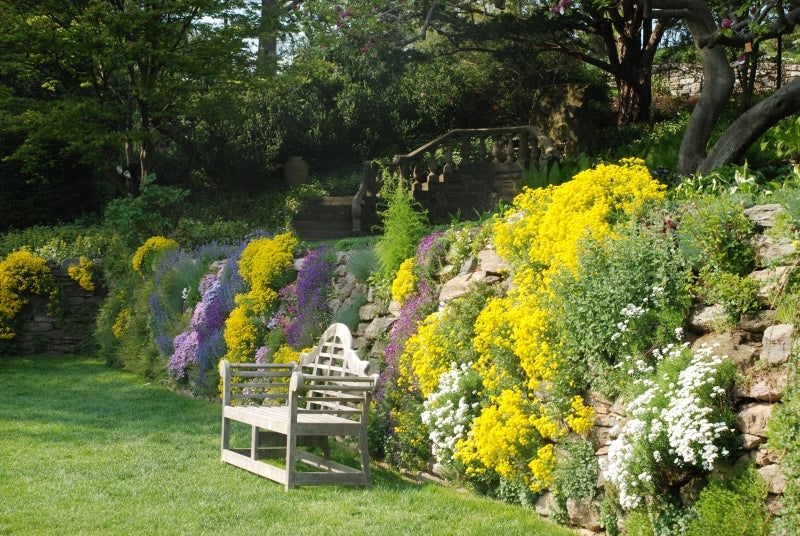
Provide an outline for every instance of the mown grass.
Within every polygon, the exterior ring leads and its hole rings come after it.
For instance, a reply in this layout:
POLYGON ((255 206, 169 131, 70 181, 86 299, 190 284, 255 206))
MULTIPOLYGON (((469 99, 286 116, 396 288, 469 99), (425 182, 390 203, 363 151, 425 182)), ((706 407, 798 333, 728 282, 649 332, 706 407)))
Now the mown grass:
POLYGON ((351 487, 313 487, 284 492, 283 486, 219 462, 219 404, 187 398, 119 370, 109 369, 97 358, 52 356, 0 357, 0 534, 41 535, 235 534, 392 535, 455 535, 484 534, 561 536, 574 533, 542 521, 532 510, 510 505, 433 484, 410 483, 389 470, 375 469, 373 490, 351 487))

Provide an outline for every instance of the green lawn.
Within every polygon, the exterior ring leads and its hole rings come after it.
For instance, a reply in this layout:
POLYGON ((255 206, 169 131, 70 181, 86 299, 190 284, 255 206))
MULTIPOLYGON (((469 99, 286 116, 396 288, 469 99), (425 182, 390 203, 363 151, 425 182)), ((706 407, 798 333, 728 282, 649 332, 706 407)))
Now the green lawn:
POLYGON ((219 462, 219 404, 191 399, 126 373, 106 367, 99 359, 81 357, 37 356, 32 358, 0 357, 0 534, 41 535, 153 534, 268 535, 444 535, 448 534, 567 535, 575 533, 544 523, 533 511, 432 484, 412 484, 389 471, 375 469, 373 490, 351 487, 300 488, 286 493, 281 485, 219 462))

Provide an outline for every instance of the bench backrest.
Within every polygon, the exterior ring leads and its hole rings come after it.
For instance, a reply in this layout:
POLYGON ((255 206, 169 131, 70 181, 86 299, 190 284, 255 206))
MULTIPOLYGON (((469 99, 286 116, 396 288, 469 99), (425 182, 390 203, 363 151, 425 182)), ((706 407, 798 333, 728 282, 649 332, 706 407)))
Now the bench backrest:
POLYGON ((369 394, 377 382, 377 375, 369 376, 370 363, 359 358, 358 354, 352 347, 352 336, 348 327, 340 323, 335 323, 328 327, 320 338, 320 343, 309 352, 301 354, 299 364, 304 376, 305 384, 301 402, 306 413, 328 413, 359 420, 369 401, 369 394), (326 379, 337 381, 326 383, 326 379))

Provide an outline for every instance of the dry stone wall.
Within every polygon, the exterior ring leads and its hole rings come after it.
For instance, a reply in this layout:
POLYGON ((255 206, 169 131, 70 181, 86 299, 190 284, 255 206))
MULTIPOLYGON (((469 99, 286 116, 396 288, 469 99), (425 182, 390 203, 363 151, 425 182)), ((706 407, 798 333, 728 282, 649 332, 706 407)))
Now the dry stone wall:
MULTIPOLYGON (((796 330, 794 325, 777 323, 775 313, 770 304, 770 298, 790 269, 780 262, 795 249, 790 241, 775 241, 762 231, 756 242, 760 266, 771 266, 752 274, 761 286, 759 296, 763 310, 744 319, 733 329, 722 332, 714 331, 713 326, 720 325, 724 312, 722 306, 699 306, 692 311, 688 322, 687 339, 694 349, 707 345, 715 346, 717 355, 725 355, 736 363, 743 379, 735 387, 738 434, 743 447, 742 457, 754 461, 770 492, 770 505, 785 490, 786 480, 781 473, 777 458, 766 446, 766 427, 775 405, 780 403, 787 381, 787 365, 796 330)), ((371 300, 360 308, 360 320, 356 333, 356 345, 363 357, 380 361, 386 346, 386 338, 397 317, 397 307, 371 300)), ((439 301, 445 302, 466 294, 469 283, 481 280, 502 284, 509 267, 493 250, 484 250, 457 269, 457 274, 441 287, 439 301)), ((594 427, 592 433, 598 447, 596 454, 601 462, 607 455, 609 442, 627 418, 623 400, 607 400, 598 393, 589 393, 587 399, 595 409, 594 427)), ((599 502, 583 503, 569 500, 566 510, 571 523, 589 533, 600 532, 599 502)), ((340 255, 336 287, 343 304, 353 294, 369 295, 366 285, 346 275, 345 267, 351 252, 340 255)), ((778 205, 763 205, 746 210, 751 219, 763 231, 774 225, 775 216, 782 208, 778 205)), ((546 493, 536 506, 537 513, 547 516, 554 498, 546 493)), ((687 497, 696 496, 697 490, 691 489, 698 484, 690 482, 682 494, 687 497)), ((603 487, 602 473, 598 473, 597 487, 600 493, 603 487)))
POLYGON ((67 260, 60 264, 50 263, 56 281, 61 291, 61 312, 54 316, 49 315, 47 309, 47 299, 38 295, 28 296, 29 302, 25 305, 15 321, 17 326, 16 337, 11 341, 18 353, 27 354, 43 352, 64 353, 71 353, 76 351, 91 338, 94 331, 96 314, 103 300, 104 292, 100 290, 90 292, 80 287, 67 273, 67 267, 78 260, 67 260))
MULTIPOLYGON (((703 86, 703 73, 702 66, 698 64, 667 64, 653 66, 654 87, 667 89, 670 96, 682 97, 699 95, 703 86)), ((773 63, 761 63, 757 70, 756 83, 758 91, 776 89, 778 75, 777 66, 773 63)), ((800 75, 800 64, 788 63, 782 63, 781 84, 785 84, 800 75)))

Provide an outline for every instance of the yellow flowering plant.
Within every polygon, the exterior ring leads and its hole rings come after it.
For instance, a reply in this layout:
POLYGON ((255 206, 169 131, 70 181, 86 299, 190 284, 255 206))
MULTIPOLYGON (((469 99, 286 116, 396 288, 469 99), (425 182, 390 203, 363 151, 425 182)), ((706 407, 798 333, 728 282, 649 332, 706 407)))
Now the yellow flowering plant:
POLYGON ((227 352, 224 358, 234 362, 254 362, 256 351, 262 341, 268 321, 267 315, 277 306, 279 299, 278 290, 287 282, 294 258, 294 251, 299 241, 292 233, 285 233, 271 237, 262 237, 250 241, 244 249, 238 261, 239 273, 249 288, 247 292, 237 294, 235 300, 237 305, 225 321, 224 339, 227 347, 227 352))
POLYGON ((8 254, 0 264, 0 339, 10 340, 16 337, 16 332, 13 325, 15 319, 29 301, 27 294, 44 296, 48 298, 48 313, 53 314, 58 313, 60 304, 59 299, 60 291, 50 268, 45 260, 25 250, 17 250, 8 254))
POLYGON ((553 330, 552 303, 570 298, 554 293, 551 284, 555 278, 574 277, 579 272, 580 254, 586 242, 615 237, 615 226, 630 220, 649 202, 663 199, 665 187, 652 177, 640 159, 625 159, 616 164, 604 164, 577 174, 570 183, 539 189, 524 189, 504 216, 495 220, 493 227, 495 248, 513 267, 513 287, 506 296, 490 300, 475 322, 474 346, 479 356, 474 366, 481 372, 484 388, 490 396, 490 402, 473 422, 470 437, 456 445, 455 458, 464 463, 468 476, 491 470, 509 482, 524 482, 532 492, 550 488, 555 457, 553 444, 569 433, 585 436, 592 426, 593 410, 585 405, 579 390, 585 383, 569 377, 573 369, 564 366, 567 359, 553 330))
POLYGON ((95 292, 95 281, 94 283, 96 269, 94 263, 89 259, 84 256, 80 256, 77 264, 72 264, 68 266, 67 271, 70 278, 79 284, 79 286, 88 292, 95 292))
POLYGON ((156 263, 162 254, 167 251, 178 249, 179 245, 176 241, 162 236, 154 236, 147 239, 135 252, 132 259, 132 266, 135 272, 143 277, 152 274, 156 263))
POLYGON ((391 291, 392 299, 402 306, 404 302, 416 289, 416 285, 417 279, 415 273, 415 265, 414 258, 410 257, 401 263, 396 274, 391 286, 391 291))

